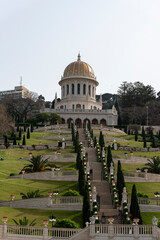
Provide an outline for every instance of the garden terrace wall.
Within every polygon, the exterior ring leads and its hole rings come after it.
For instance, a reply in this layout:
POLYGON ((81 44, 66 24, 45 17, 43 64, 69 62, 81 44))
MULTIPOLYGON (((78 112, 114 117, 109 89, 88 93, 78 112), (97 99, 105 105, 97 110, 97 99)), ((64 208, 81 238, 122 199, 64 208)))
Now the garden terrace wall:
POLYGON ((118 146, 118 150, 131 151, 138 151, 147 152, 147 151, 151 152, 155 152, 160 151, 160 148, 149 148, 151 147, 145 148, 132 147, 124 146, 120 146, 119 148, 118 146))
POLYGON ((0 207, 5 207, 20 208, 39 209, 50 209, 59 210, 78 211, 82 211, 83 201, 83 197, 81 196, 65 196, 67 197, 61 196, 57 196, 52 198, 48 197, 27 199, 16 200, 10 201, 6 201, 0 202, 0 207))
POLYGON ((75 172, 74 174, 76 174, 76 172, 77 171, 71 170, 67 170, 65 171, 59 171, 55 172, 55 174, 54 175, 52 171, 41 172, 29 173, 28 173, 12 176, 11 176, 8 178, 21 179, 19 178, 24 179, 41 180, 49 180, 66 181, 78 181, 78 175, 70 175, 71 173, 75 172))

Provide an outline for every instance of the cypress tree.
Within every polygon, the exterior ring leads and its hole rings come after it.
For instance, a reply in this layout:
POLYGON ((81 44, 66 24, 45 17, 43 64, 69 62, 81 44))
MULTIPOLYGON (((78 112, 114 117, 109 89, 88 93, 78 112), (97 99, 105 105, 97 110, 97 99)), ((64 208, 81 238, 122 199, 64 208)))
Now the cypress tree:
POLYGON ((160 131, 159 129, 158 138, 160 141, 160 131))
POLYGON ((27 132, 27 139, 30 139, 30 131, 28 127, 27 132))
POLYGON ((144 134, 143 145, 144 148, 147 147, 146 136, 144 134))
POLYGON ((128 135, 132 134, 130 132, 130 128, 128 131, 128 135))
POLYGON ((95 135, 94 140, 94 146, 95 148, 97 144, 97 140, 95 135))
POLYGON ((16 134, 14 134, 13 143, 13 145, 17 145, 16 138, 16 134))
POLYGON ((8 141, 8 138, 5 134, 4 139, 4 144, 6 148, 7 150, 9 146, 10 145, 8 141))
POLYGON ((79 175, 78 179, 79 187, 79 191, 81 195, 84 195, 84 189, 85 179, 85 175, 84 170, 83 163, 84 162, 80 161, 79 168, 79 175))
POLYGON ((152 143, 152 147, 155 148, 156 147, 155 140, 154 136, 153 135, 152 143))
POLYGON ((154 135, 153 137, 153 132, 154 131, 150 130, 150 139, 153 139, 154 135))
POLYGON ((76 160, 76 166, 77 170, 79 170, 81 159, 81 148, 79 144, 78 149, 76 160))
POLYGON ((75 152, 77 153, 78 152, 79 142, 79 134, 77 130, 76 135, 76 136, 74 140, 75 152))
POLYGON ((91 124, 89 119, 87 126, 87 127, 90 132, 91 128, 91 124))
POLYGON ((137 196, 136 188, 135 183, 132 188, 131 200, 130 211, 130 212, 132 216, 132 220, 135 218, 139 218, 139 224, 142 224, 142 219, 139 206, 137 196))
POLYGON ((135 133, 135 141, 139 140, 138 139, 138 130, 136 130, 135 133))
POLYGON ((22 145, 26 145, 26 141, 25 136, 24 134, 23 137, 22 145))
POLYGON ((125 186, 124 176, 121 168, 121 163, 122 162, 118 161, 117 176, 117 187, 119 198, 119 204, 121 204, 122 196, 123 189, 125 186))
POLYGON ((110 168, 112 160, 112 156, 110 144, 107 149, 107 166, 109 171, 110 169, 110 168))
POLYGON ((102 133, 102 131, 100 131, 99 140, 99 144, 101 148, 101 150, 104 146, 104 137, 102 133))
POLYGON ((26 132, 26 124, 24 124, 24 132, 26 132))
POLYGON ((17 132, 19 132, 19 124, 17 124, 17 132))
POLYGON ((33 124, 31 124, 31 132, 33 132, 33 124))
POLYGON ((21 139, 22 135, 22 129, 20 127, 19 132, 19 139, 21 139))
POLYGON ((86 181, 85 186, 84 192, 83 205, 83 227, 85 227, 85 223, 90 221, 89 220, 89 219, 91 215, 90 200, 89 195, 88 184, 86 181))
POLYGON ((144 126, 143 128, 142 126, 142 137, 144 141, 145 135, 144 126))

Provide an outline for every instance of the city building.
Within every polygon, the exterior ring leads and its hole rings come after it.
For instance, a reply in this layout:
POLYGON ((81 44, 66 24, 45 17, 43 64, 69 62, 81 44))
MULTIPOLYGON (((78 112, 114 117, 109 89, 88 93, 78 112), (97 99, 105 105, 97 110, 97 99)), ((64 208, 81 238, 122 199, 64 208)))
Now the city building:
POLYGON ((23 86, 15 86, 14 90, 10 90, 0 91, 0 100, 3 99, 3 98, 9 96, 14 98, 12 99, 25 98, 30 98, 31 96, 28 89, 23 86))
POLYGON ((61 90, 61 100, 57 102, 57 94, 55 94, 55 109, 45 109, 46 112, 54 112, 58 114, 62 117, 62 122, 67 123, 70 121, 74 121, 77 126, 80 127, 85 126, 86 121, 90 120, 92 124, 99 124, 113 126, 117 125, 117 121, 118 117, 117 111, 113 105, 112 109, 102 110, 102 95, 100 95, 99 101, 96 101, 96 88, 99 84, 95 76, 94 72, 92 68, 88 63, 81 61, 81 57, 79 53, 78 55, 77 61, 72 62, 66 67, 59 83, 61 90))

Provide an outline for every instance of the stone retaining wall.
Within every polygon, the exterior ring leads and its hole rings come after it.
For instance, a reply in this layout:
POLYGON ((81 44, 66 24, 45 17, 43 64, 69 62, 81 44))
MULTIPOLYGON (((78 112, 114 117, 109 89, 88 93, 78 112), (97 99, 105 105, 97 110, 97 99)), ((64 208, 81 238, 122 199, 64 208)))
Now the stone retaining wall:
POLYGON ((147 152, 147 151, 151 152, 155 152, 160 151, 160 148, 149 148, 151 147, 145 148, 132 147, 126 146, 120 146, 119 145, 118 150, 131 151, 138 151, 147 152))

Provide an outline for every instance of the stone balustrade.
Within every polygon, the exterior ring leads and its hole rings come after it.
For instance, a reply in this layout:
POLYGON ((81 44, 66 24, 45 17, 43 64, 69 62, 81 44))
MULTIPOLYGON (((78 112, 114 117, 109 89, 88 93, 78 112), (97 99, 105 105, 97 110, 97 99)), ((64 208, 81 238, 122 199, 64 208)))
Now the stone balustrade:
POLYGON ((160 239, 160 229, 155 225, 131 225, 103 224, 92 224, 87 227, 89 231, 89 235, 85 236, 84 231, 80 229, 58 228, 48 228, 47 226, 41 227, 10 225, 5 223, 0 226, 0 239, 4 239, 8 240, 10 239, 15 240, 19 239, 20 240, 26 239, 30 240, 34 239, 38 240, 39 239, 45 240, 54 239, 72 239, 76 240, 81 239, 81 232, 83 235, 83 239, 86 240, 96 239, 97 240, 109 239, 116 240, 121 240, 143 239, 147 240, 160 239))

